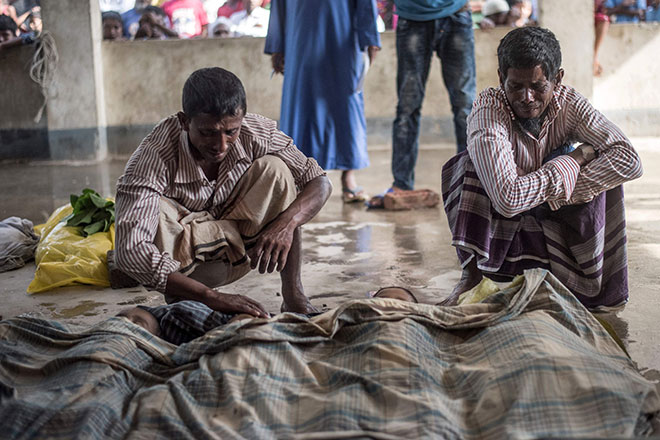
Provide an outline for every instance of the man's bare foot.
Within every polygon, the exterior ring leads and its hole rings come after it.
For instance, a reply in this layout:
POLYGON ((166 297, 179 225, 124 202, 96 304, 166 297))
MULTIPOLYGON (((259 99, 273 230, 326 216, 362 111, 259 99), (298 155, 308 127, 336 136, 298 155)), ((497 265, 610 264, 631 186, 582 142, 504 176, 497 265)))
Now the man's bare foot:
POLYGON ((476 265, 476 258, 473 258, 463 270, 462 273, 461 278, 448 297, 435 305, 448 306, 452 306, 456 305, 461 294, 465 293, 479 284, 482 279, 482 274, 476 265))
POLYGON ((287 312, 291 312, 305 314, 317 313, 320 311, 315 307, 313 306, 307 297, 303 295, 302 298, 296 298, 296 300, 282 303, 280 311, 283 313, 287 312))

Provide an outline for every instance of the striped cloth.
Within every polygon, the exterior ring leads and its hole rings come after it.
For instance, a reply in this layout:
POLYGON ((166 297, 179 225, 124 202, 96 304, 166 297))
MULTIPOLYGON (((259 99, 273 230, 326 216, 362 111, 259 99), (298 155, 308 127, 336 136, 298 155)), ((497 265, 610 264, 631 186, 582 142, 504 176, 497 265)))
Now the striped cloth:
POLYGON ((156 318, 159 323, 161 333, 160 337, 168 342, 178 345, 185 343, 204 335, 211 330, 226 324, 237 314, 231 313, 224 313, 213 310, 204 304, 196 301, 186 300, 171 304, 154 307, 138 306, 140 308, 150 313, 156 318))
POLYGON ((538 139, 519 126, 502 89, 488 89, 481 94, 468 121, 468 152, 456 156, 444 165, 442 175, 442 192, 453 244, 463 267, 475 257, 479 269, 493 276, 511 277, 522 273, 525 269, 536 267, 549 269, 588 307, 621 305, 628 298, 625 220, 622 183, 641 176, 642 170, 638 155, 621 131, 592 107, 587 100, 567 86, 559 86, 552 99, 538 139), (591 144, 599 153, 599 157, 582 168, 570 156, 556 153, 575 141, 591 144))
POLYGON ((255 114, 247 114, 243 120, 239 136, 220 165, 217 179, 210 182, 191 154, 187 133, 182 128, 175 114, 161 121, 143 141, 127 163, 124 174, 118 179, 116 202, 116 261, 119 268, 144 285, 164 292, 168 275, 178 270, 180 265, 171 255, 158 250, 154 243, 159 221, 159 206, 161 195, 174 200, 192 212, 207 211, 216 219, 221 219, 231 193, 239 180, 255 160, 266 155, 273 155, 282 159, 292 173, 296 185, 299 191, 310 181, 324 173, 314 159, 305 157, 296 147, 291 139, 276 128, 276 122, 255 114))
POLYGON ((3 424, 3 439, 91 438, 148 438, 158 439, 373 438, 512 439, 535 438, 622 438, 649 434, 660 421, 660 400, 655 386, 640 375, 632 362, 586 309, 551 274, 539 269, 526 272, 524 282, 494 295, 483 303, 453 307, 438 307, 386 299, 354 300, 312 319, 286 313, 270 320, 255 319, 228 324, 178 348, 156 337, 123 318, 113 318, 87 329, 29 317, 0 321, 0 420, 12 422, 3 424))

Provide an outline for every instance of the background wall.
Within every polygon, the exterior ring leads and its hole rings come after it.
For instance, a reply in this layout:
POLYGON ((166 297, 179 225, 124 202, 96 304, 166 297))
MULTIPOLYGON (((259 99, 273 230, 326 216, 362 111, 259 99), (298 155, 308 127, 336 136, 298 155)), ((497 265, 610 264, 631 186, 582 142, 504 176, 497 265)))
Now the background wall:
POLYGON ((29 69, 34 49, 26 46, 0 52, 0 160, 12 159, 29 160, 49 159, 47 121, 45 113, 37 123, 34 119, 43 101, 39 86, 29 78, 29 69))
MULTIPOLYGON (((209 66, 220 66, 233 72, 243 81, 248 96, 248 110, 278 120, 280 110, 282 77, 278 75, 271 76, 270 58, 263 53, 264 41, 258 38, 214 39, 189 41, 179 40, 125 42, 106 42, 102 43, 108 142, 110 154, 123 156, 131 153, 158 120, 180 110, 181 89, 187 77, 196 69, 209 66)), ((394 32, 381 33, 382 48, 368 74, 365 84, 365 111, 368 123, 370 145, 391 145, 391 127, 397 101, 395 84, 397 69, 394 32)), ((439 60, 435 57, 432 63, 423 110, 421 143, 430 143, 454 138, 452 118, 448 96, 441 76, 439 60)), ((475 31, 475 51, 477 70, 477 90, 498 85, 496 48, 501 38, 509 31, 506 27, 487 31, 475 31)), ((580 73, 585 69, 572 56, 564 64, 567 83, 586 91, 590 96, 591 78, 580 73)), ((581 50, 579 40, 574 43, 561 41, 567 52, 581 50)))
POLYGON ((660 136, 660 87, 658 87, 660 70, 660 23, 646 23, 645 24, 611 25, 606 38, 600 50, 599 59, 603 67, 603 75, 594 81, 594 105, 619 126, 630 136, 660 136))

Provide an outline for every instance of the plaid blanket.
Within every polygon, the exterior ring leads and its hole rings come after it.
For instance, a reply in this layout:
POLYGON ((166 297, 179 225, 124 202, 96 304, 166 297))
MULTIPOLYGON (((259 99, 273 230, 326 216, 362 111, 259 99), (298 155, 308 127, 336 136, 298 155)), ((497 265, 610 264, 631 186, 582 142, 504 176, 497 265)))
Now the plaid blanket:
POLYGON ((157 338, 122 318, 113 318, 85 330, 46 320, 18 318, 0 322, 0 416, 3 438, 224 438, 400 438, 487 439, 557 437, 624 437, 647 434, 657 428, 660 400, 654 386, 637 372, 634 365, 587 310, 548 271, 537 269, 525 272, 525 280, 476 304, 453 307, 439 307, 384 299, 356 300, 311 319, 288 313, 268 320, 248 320, 226 325, 178 348, 157 338))

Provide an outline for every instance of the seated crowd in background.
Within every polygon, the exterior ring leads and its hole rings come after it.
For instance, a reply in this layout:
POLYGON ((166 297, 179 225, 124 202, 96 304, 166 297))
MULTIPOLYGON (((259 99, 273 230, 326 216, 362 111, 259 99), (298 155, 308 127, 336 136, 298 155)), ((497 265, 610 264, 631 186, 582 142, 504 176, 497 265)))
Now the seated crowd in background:
POLYGON ((99 0, 102 13, 105 40, 157 39, 178 38, 215 38, 249 36, 258 37, 265 37, 268 28, 270 0, 166 0, 99 0))
MULTIPOLYGON (((488 0, 481 2, 480 9, 482 18, 475 17, 475 21, 480 29, 491 29, 497 26, 518 27, 532 25, 536 25, 536 9, 534 3, 530 0, 488 0)), ((479 8, 478 4, 475 9, 479 8)))
MULTIPOLYGON (((99 0, 104 16, 111 20, 111 26, 116 28, 118 14, 121 18, 121 36, 114 32, 104 32, 104 39, 115 40, 180 38, 216 38, 250 36, 255 37, 265 37, 268 27, 271 0, 99 0), (117 15, 104 14, 109 11, 114 11, 117 15)), ((535 25, 538 6, 538 0, 469 0, 472 11, 475 28, 490 29, 497 26, 516 27, 535 25)), ((615 22, 660 21, 659 0, 594 0, 604 7, 615 22)), ((379 12, 378 23, 379 31, 395 29, 397 22, 395 0, 376 0, 379 12)))
MULTIPOLYGON (((257 37, 266 37, 270 13, 270 0, 99 0, 101 10, 110 22, 109 27, 116 27, 118 15, 121 20, 121 36, 115 32, 104 32, 104 39, 113 40, 182 38, 215 38, 248 36, 257 37), (138 34, 140 28, 145 29, 138 34)), ((487 29, 497 26, 521 26, 535 24, 536 0, 470 0, 470 5, 474 13, 475 27, 487 29)), ((397 20, 395 0, 376 0, 379 12, 378 23, 378 31, 396 29, 397 20)))
POLYGON ((4 0, 0 0, 0 51, 13 46, 32 43, 42 28, 41 24, 40 5, 38 0, 20 0, 16 1, 4 0))
POLYGON ((595 0, 595 9, 605 13, 614 23, 637 23, 645 21, 660 21, 660 0, 595 0))

